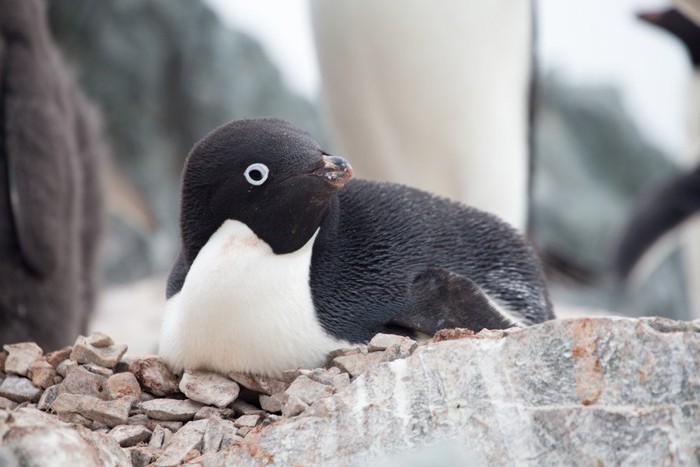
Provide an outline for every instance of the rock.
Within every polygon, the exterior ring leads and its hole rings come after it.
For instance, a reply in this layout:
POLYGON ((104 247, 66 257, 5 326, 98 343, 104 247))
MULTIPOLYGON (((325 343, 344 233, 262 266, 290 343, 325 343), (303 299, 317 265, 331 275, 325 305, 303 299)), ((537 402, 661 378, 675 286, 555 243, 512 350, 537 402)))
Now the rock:
POLYGON ((8 353, 5 363, 5 367, 4 371, 9 374, 14 374, 22 376, 27 376, 28 371, 33 362, 42 357, 43 352, 40 347, 36 344, 32 342, 26 342, 22 343, 4 345, 3 347, 8 353))
POLYGON ((309 406, 321 398, 329 396, 333 393, 332 387, 315 381, 306 376, 301 375, 289 387, 285 392, 290 396, 296 396, 309 406))
POLYGON ((194 420, 206 419, 211 417, 222 418, 226 418, 233 414, 233 410, 228 408, 218 408, 207 406, 200 408, 194 416, 194 420))
POLYGON ((107 389, 107 378, 88 371, 81 366, 68 368, 66 377, 60 386, 60 392, 65 393, 85 395, 96 397, 103 400, 109 399, 109 395, 107 389))
POLYGON ((242 427, 254 427, 258 425, 262 421, 263 417, 260 415, 245 415, 238 418, 233 422, 235 426, 239 428, 242 427))
POLYGON ((319 383, 332 386, 335 391, 341 390, 351 382, 348 373, 341 372, 339 368, 335 367, 331 367, 330 369, 316 369, 312 371, 306 372, 305 376, 319 383))
POLYGON ((135 401, 139 401, 141 397, 141 388, 135 376, 132 373, 127 372, 123 373, 118 373, 109 377, 106 382, 108 397, 113 400, 116 399, 127 398, 135 401))
POLYGON ((367 354, 359 353, 344 356, 340 356, 333 358, 332 365, 338 367, 340 370, 348 372, 352 378, 356 377, 365 372, 370 368, 377 364, 385 361, 386 357, 384 353, 380 352, 375 352, 367 354))
POLYGON ((329 352, 327 359, 331 361, 337 357, 342 356, 346 356, 355 355, 363 353, 364 346, 358 346, 354 347, 339 349, 329 352))
POLYGON ((103 333, 99 332, 93 332, 87 339, 88 344, 94 347, 102 348, 111 346, 115 343, 110 337, 103 333))
POLYGON ((161 456, 155 461, 155 466, 160 467, 165 467, 176 466, 183 462, 190 451, 195 450, 201 451, 204 433, 209 422, 208 420, 191 421, 182 427, 173 437, 171 441, 161 456))
POLYGON ((204 453, 215 452, 220 448, 224 438, 236 437, 237 428, 233 422, 229 420, 224 420, 217 418, 211 418, 207 424, 203 438, 203 444, 202 449, 204 453))
POLYGON ((126 450, 125 451, 129 454, 132 466, 135 467, 145 467, 152 463, 152 461, 156 458, 158 454, 157 450, 154 449, 149 446, 134 446, 136 447, 131 447, 126 450))
POLYGON ((0 386, 0 396, 19 403, 30 401, 31 402, 37 402, 42 394, 42 390, 33 385, 28 379, 13 375, 8 375, 0 386))
POLYGON ((157 449, 161 448, 164 444, 166 437, 166 433, 168 433, 168 436, 172 436, 172 432, 166 428, 164 428, 159 424, 155 426, 153 431, 149 442, 149 446, 157 449))
POLYGON ((141 407, 145 412, 147 416, 157 420, 174 421, 184 421, 191 420, 197 412, 202 406, 202 404, 194 401, 186 400, 164 399, 155 399, 153 400, 140 403, 141 407))
POLYGON ((79 366, 75 361, 68 359, 70 360, 65 360, 60 363, 59 364, 56 369, 58 374, 65 378, 68 373, 71 369, 76 368, 79 366))
POLYGON ((139 443, 148 441, 151 435, 151 431, 146 428, 147 427, 136 425, 117 425, 109 431, 109 435, 113 437, 121 447, 129 447, 134 446, 139 443))
POLYGON ((4 397, 0 397, 0 410, 11 410, 16 408, 18 404, 18 403, 4 397))
POLYGON ((46 361, 50 364, 56 369, 60 363, 65 360, 69 359, 72 351, 72 346, 68 346, 58 350, 51 352, 46 355, 46 361))
POLYGON ((127 345, 112 345, 105 347, 98 347, 91 345, 89 339, 83 336, 79 336, 74 345, 72 351, 70 358, 78 363, 93 363, 108 368, 114 368, 127 350, 127 345))
POLYGON ((51 405, 56 398, 60 393, 60 389, 59 385, 53 385, 45 390, 42 394, 39 400, 38 405, 38 409, 48 411, 51 405))
POLYGON ((380 333, 375 335, 368 344, 368 352, 383 351, 394 345, 399 347, 406 346, 410 347, 415 344, 415 341, 407 337, 398 335, 380 333))
POLYGON ((114 371, 108 368, 103 367, 95 364, 86 364, 81 366, 88 371, 96 374, 101 376, 108 377, 114 374, 114 371))
POLYGON ((308 408, 308 404, 307 404, 296 395, 288 396, 287 400, 282 410, 282 415, 285 417, 292 417, 300 414, 308 408))
POLYGON ((177 421, 170 421, 153 419, 144 414, 136 414, 131 416, 127 419, 126 424, 131 425, 140 425, 144 426, 150 430, 154 431, 158 425, 171 431, 174 432, 178 430, 183 426, 183 422, 177 421))
POLYGON ((0 353, 0 372, 5 372, 5 363, 8 355, 7 351, 3 350, 1 350, 0 353))
POLYGON ((231 408, 234 410, 235 414, 239 416, 244 415, 254 415, 258 414, 262 415, 266 414, 262 410, 249 403, 248 403, 241 399, 237 399, 231 404, 231 408))
POLYGON ((192 372, 185 372, 180 382, 179 387, 180 391, 190 399, 209 405, 214 405, 220 408, 226 407, 234 401, 238 396, 240 389, 237 383, 226 377, 216 373, 196 371, 192 372))
POLYGON ((40 411, 31 409, 18 409, 7 422, 0 446, 16 458, 18 465, 46 466, 50 465, 65 466, 90 466, 94 465, 115 466, 129 465, 129 459, 116 442, 111 437, 79 427, 72 427, 40 411))
POLYGON ((54 384, 54 379, 58 375, 54 367, 46 361, 42 359, 38 359, 31 364, 30 369, 32 376, 32 383, 36 386, 45 389, 54 384))
POLYGON ((366 465, 381 461, 384 456, 443 443, 458 447, 464 458, 455 464, 500 465, 695 465, 700 438, 700 371, 696 360, 700 352, 700 333, 693 330, 662 332, 654 328, 655 319, 585 319, 552 321, 498 337, 444 341, 420 347, 411 357, 374 366, 341 392, 317 402, 300 417, 284 419, 249 434, 242 445, 232 447, 220 460, 230 465, 256 465, 260 453, 289 465, 366 465))
POLYGON ((256 392, 268 395, 276 394, 285 391, 289 385, 283 381, 268 377, 259 375, 253 375, 246 373, 233 372, 228 374, 229 378, 230 378, 246 388, 256 392))
POLYGON ((262 409, 268 412, 273 413, 277 413, 281 412, 285 404, 287 397, 283 394, 277 394, 269 396, 260 393, 259 397, 259 401, 262 409))
POLYGON ((132 404, 127 400, 105 401, 92 396, 86 395, 64 393, 58 395, 51 405, 51 409, 58 413, 77 413, 89 419, 103 424, 110 427, 125 423, 129 415, 129 410, 132 404))
POLYGON ((433 337, 433 342, 439 342, 447 340, 453 340, 472 337, 476 333, 472 330, 464 328, 452 328, 450 329, 443 329, 438 331, 433 337))
POLYGON ((148 357, 136 359, 130 364, 130 371, 135 375, 142 387, 151 393, 157 396, 165 396, 178 392, 178 380, 167 367, 160 357, 148 357))

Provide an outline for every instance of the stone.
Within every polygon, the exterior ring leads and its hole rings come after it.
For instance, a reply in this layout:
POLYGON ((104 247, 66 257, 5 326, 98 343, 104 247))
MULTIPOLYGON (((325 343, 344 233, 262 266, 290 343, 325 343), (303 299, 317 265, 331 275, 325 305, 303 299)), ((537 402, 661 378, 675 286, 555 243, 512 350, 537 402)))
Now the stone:
POLYGON ((244 438, 252 431, 252 427, 241 427, 237 429, 237 435, 244 438))
POLYGON ((97 374, 101 376, 108 377, 114 374, 114 370, 90 363, 92 364, 87 364, 80 366, 90 372, 97 374))
POLYGON ((68 346, 61 349, 46 354, 46 361, 50 364, 55 368, 57 368, 59 364, 65 360, 69 359, 72 351, 72 346, 68 346))
POLYGON ((0 372, 4 373, 5 371, 5 364, 8 354, 8 352, 4 350, 0 350, 0 372))
POLYGON ((151 431, 146 428, 146 427, 138 425, 117 425, 109 431, 109 435, 113 437, 121 447, 129 447, 134 446, 139 443, 148 441, 151 435, 151 431))
POLYGON ((214 405, 220 408, 226 407, 234 401, 238 396, 240 389, 237 383, 226 377, 217 373, 197 371, 189 372, 183 373, 179 386, 180 391, 190 399, 208 405, 214 405))
POLYGON ((160 467, 167 467, 176 466, 182 463, 190 451, 195 450, 201 451, 203 438, 209 420, 190 421, 182 427, 173 437, 171 441, 160 457, 155 461, 155 466, 160 467))
POLYGON ((299 376, 306 373, 308 371, 304 369, 294 369, 292 370, 287 370, 282 373, 282 381, 288 384, 290 384, 299 376))
POLYGON ((78 366, 67 368, 67 374, 60 386, 60 392, 65 393, 87 395, 95 397, 104 400, 110 399, 107 389, 107 378, 88 371, 82 367, 78 366))
POLYGON ((248 373, 233 372, 228 374, 229 378, 230 378, 242 386, 256 392, 268 395, 276 394, 285 391, 289 384, 279 380, 265 376, 248 374, 248 373))
POLYGON ((303 375, 297 378, 289 387, 285 392, 290 396, 296 396, 309 406, 321 398, 329 396, 334 392, 331 386, 317 382, 303 375))
POLYGON ((32 383, 36 386, 45 389, 54 384, 54 379, 58 375, 54 367, 46 361, 42 359, 38 359, 31 364, 30 369, 32 376, 32 383))
POLYGON ((475 336, 475 332, 472 330, 464 328, 452 328, 448 329, 442 329, 437 332, 433 337, 433 342, 441 342, 447 340, 453 340, 465 338, 469 338, 475 336))
POLYGON ((347 386, 350 382, 350 378, 348 373, 342 372, 336 367, 332 367, 329 369, 317 369, 307 372, 305 376, 319 383, 332 386, 334 391, 340 390, 347 386))
POLYGON ((58 395, 51 405, 51 409, 59 414, 63 412, 77 413, 89 419, 103 424, 110 427, 125 423, 129 415, 129 410, 131 406, 130 402, 127 400, 105 401, 92 396, 86 395, 64 393, 58 395))
POLYGON ((115 343, 110 337, 103 333, 99 332, 93 332, 87 339, 88 344, 94 347, 102 348, 111 346, 115 343))
POLYGON ((140 425, 144 426, 153 432, 158 425, 159 425, 173 432, 177 431, 183 426, 183 422, 178 421, 174 421, 160 420, 150 418, 144 414, 136 414, 132 415, 127 419, 126 424, 131 425, 140 425))
POLYGON ((38 405, 38 409, 48 411, 51 405, 56 398, 60 393, 60 389, 59 385, 53 385, 46 389, 42 394, 39 400, 38 405))
POLYGON ((284 406, 287 398, 285 394, 277 394, 270 396, 268 396, 260 393, 259 398, 259 402, 262 409, 268 412, 273 413, 280 413, 284 406))
POLYGON ((255 415, 257 414, 264 415, 264 411, 253 405, 240 399, 236 399, 231 405, 231 407, 237 416, 244 415, 255 415))
POLYGON ((83 336, 79 336, 74 345, 72 351, 70 358, 78 363, 93 363, 108 368, 114 368, 127 350, 127 345, 112 345, 105 347, 96 347, 90 344, 89 339, 83 336))
POLYGON ((56 369, 58 374, 65 378, 70 370, 79 366, 75 361, 68 359, 70 360, 65 360, 60 363, 59 364, 56 369))
POLYGON ((0 442, 0 450, 6 450, 17 465, 48 466, 83 466, 102 465, 121 466, 130 465, 129 460, 124 452, 111 437, 78 426, 72 427, 40 411, 24 408, 13 412, 11 417, 4 425, 5 431, 0 442))
POLYGON ((243 427, 254 427, 261 423, 263 418, 261 415, 244 415, 236 419, 233 423, 237 428, 243 427))
POLYGON ((42 389, 38 388, 32 384, 32 382, 25 378, 13 375, 8 375, 0 386, 0 396, 19 403, 30 401, 31 402, 37 402, 42 394, 42 389))
POLYGON ((151 464, 157 456, 158 452, 154 449, 149 446, 137 446, 131 447, 125 450, 129 455, 130 460, 133 467, 145 467, 151 464))
POLYGON ((173 421, 184 421, 191 420, 197 412, 203 405, 197 402, 189 400, 161 399, 154 399, 154 400, 143 402, 140 405, 148 417, 158 420, 173 421))
POLYGON ((365 353, 362 346, 357 346, 355 347, 345 348, 333 350, 334 351, 329 352, 327 359, 331 361, 337 357, 342 356, 347 356, 360 354, 365 353))
POLYGON ((159 449, 159 448, 163 447, 166 437, 166 432, 172 437, 172 432, 166 428, 159 424, 157 424, 153 430, 149 442, 149 446, 153 448, 159 449))
POLYGON ((459 449, 460 458, 449 465, 695 465, 700 439, 700 369, 697 358, 700 353, 700 333, 693 330, 662 332, 654 328, 654 319, 584 318, 573 320, 555 320, 512 333, 474 339, 449 340, 421 346, 410 357, 375 366, 356 378, 345 390, 315 403, 301 417, 287 418, 249 433, 243 445, 231 447, 222 457, 221 465, 255 465, 259 452, 290 465, 370 465, 386 461, 387 454, 435 448, 442 443, 459 449))
POLYGON ((116 399, 127 398, 133 401, 139 401, 141 398, 141 388, 135 376, 132 373, 127 372, 123 373, 118 373, 109 377, 106 382, 108 398, 113 400, 116 399))
POLYGON ((155 396, 166 396, 178 392, 178 381, 174 374, 170 371, 160 357, 147 357, 133 360, 130 365, 130 371, 135 375, 142 387, 155 396))
MULTIPOLYGON (((225 432, 222 440, 220 446, 220 451, 225 451, 238 444, 243 440, 243 437, 238 435, 234 430, 230 432, 225 432)), ((219 464, 213 464, 216 465, 221 465, 219 464)))
POLYGON ((405 345, 405 341, 409 341, 415 344, 415 341, 407 337, 398 335, 378 333, 372 338, 368 344, 368 351, 371 352, 379 351, 383 351, 394 345, 401 347, 403 345, 405 345))
POLYGON ((202 453, 216 452, 220 448, 224 438, 236 436, 237 428, 233 422, 229 420, 224 420, 217 418, 212 418, 206 426, 203 439, 202 453))
POLYGON ((288 397, 286 402, 282 410, 282 415, 285 417, 292 417, 300 414, 308 408, 308 404, 307 404, 296 395, 292 395, 288 397))
POLYGON ((332 365, 338 367, 339 369, 348 373, 354 378, 365 372, 370 368, 379 363, 384 362, 386 357, 383 352, 372 352, 374 353, 363 354, 361 353, 335 357, 332 361, 332 365))
POLYGON ((11 400, 4 397, 0 397, 0 410, 11 410, 16 408, 18 404, 17 402, 11 400))
POLYGON ((9 353, 5 362, 4 372, 21 376, 26 376, 33 362, 40 358, 43 353, 40 347, 36 344, 32 342, 23 342, 23 343, 3 345, 3 349, 9 353))
POLYGON ((233 410, 228 408, 217 408, 209 406, 205 406, 200 409, 197 412, 194 416, 194 420, 206 419, 211 417, 222 418, 227 418, 233 414, 233 410))

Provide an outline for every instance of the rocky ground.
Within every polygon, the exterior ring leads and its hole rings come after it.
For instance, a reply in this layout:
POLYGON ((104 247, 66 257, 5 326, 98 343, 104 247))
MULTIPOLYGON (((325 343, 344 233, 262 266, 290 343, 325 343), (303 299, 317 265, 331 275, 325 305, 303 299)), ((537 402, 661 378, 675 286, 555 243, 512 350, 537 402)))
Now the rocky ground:
POLYGON ((517 464, 522 465, 698 465, 700 452, 700 321, 680 322, 663 319, 585 318, 553 321, 521 330, 471 332, 448 329, 422 345, 404 337, 378 335, 366 346, 332 352, 325 368, 290 370, 279 380, 236 373, 225 375, 202 372, 173 375, 158 357, 125 356, 126 347, 99 333, 79 338, 73 346, 46 354, 33 343, 6 345, 0 355, 0 465, 306 465, 408 465, 408 457, 391 458, 409 450, 411 459, 428 458, 431 465, 517 464))

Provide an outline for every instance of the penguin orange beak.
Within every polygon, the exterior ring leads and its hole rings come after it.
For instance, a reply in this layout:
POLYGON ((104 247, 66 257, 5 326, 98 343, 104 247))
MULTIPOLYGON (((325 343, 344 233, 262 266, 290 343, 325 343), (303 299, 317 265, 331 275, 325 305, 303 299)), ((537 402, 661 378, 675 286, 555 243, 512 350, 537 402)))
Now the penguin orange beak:
POLYGON ((353 170, 349 163, 342 157, 323 155, 324 165, 320 168, 313 171, 312 174, 322 178, 328 183, 334 187, 341 188, 349 182, 353 175, 353 170))

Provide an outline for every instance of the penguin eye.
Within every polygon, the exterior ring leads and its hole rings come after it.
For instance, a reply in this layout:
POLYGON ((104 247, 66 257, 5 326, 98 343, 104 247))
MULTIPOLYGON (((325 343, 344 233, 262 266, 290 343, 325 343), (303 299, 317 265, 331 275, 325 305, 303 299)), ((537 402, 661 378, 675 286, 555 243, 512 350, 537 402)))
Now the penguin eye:
POLYGON ((245 171, 244 175, 247 181, 251 184, 257 186, 262 185, 267 179, 269 175, 269 170, 267 166, 261 163, 254 163, 247 167, 245 171))

